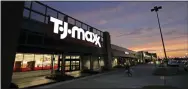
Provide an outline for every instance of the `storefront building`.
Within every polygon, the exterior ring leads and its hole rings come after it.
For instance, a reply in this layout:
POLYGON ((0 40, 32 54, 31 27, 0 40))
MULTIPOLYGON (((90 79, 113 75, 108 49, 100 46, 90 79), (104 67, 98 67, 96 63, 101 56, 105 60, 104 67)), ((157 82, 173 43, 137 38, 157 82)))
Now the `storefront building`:
POLYGON ((60 71, 64 73, 70 74, 71 72, 84 70, 85 69, 95 70, 99 70, 103 67, 110 69, 114 66, 124 64, 128 60, 133 65, 137 60, 136 55, 135 57, 136 52, 115 45, 111 45, 110 36, 108 32, 103 32, 93 27, 71 17, 39 2, 25 2, 23 13, 23 19, 22 24, 17 51, 15 59, 12 78, 15 79, 26 77, 29 77, 41 75, 46 75, 54 73, 55 70, 60 71))
POLYGON ((136 52, 122 47, 112 44, 111 43, 112 52, 113 62, 112 60, 113 67, 118 65, 123 66, 127 64, 132 65, 136 65, 139 61, 138 62, 138 57, 136 55, 138 54, 136 52))
POLYGON ((95 28, 73 18, 52 8, 45 5, 39 2, 25 2, 23 13, 22 29, 21 30, 17 51, 15 59, 12 78, 15 79, 23 77, 29 77, 39 75, 45 75, 53 73, 56 70, 66 73, 75 71, 79 71, 85 69, 97 70, 104 66, 108 66, 107 62, 109 54, 106 53, 107 47, 107 40, 109 36, 108 32, 103 32, 95 28), (58 24, 59 26, 56 30, 57 22, 54 21, 59 21, 58 24), (21 73, 24 76, 20 76, 21 73))
POLYGON ((143 60, 143 61, 147 63, 148 62, 154 61, 157 60, 157 54, 155 53, 150 53, 146 51, 138 51, 137 54, 138 54, 138 58, 143 60))
MULTIPOLYGON (((85 23, 75 19, 74 18, 56 10, 52 8, 37 1, 30 2, 11 3, 7 4, 8 8, 15 9, 20 17, 14 16, 8 22, 14 22, 14 27, 6 27, 6 31, 8 28, 8 32, 2 37, 9 39, 8 41, 15 41, 11 43, 11 46, 8 42, 4 42, 4 46, 5 44, 7 50, 9 46, 9 48, 13 50, 6 52, 2 59, 6 62, 6 66, 4 63, 2 68, 6 69, 4 73, 7 72, 2 76, 7 76, 3 79, 4 81, 3 86, 7 88, 11 81, 12 76, 12 82, 15 80, 20 79, 39 76, 52 74, 58 71, 64 74, 70 74, 74 72, 79 72, 86 69, 97 71, 103 68, 110 69, 118 65, 123 65, 128 63, 131 65, 135 65, 144 59, 138 55, 144 55, 138 53, 116 45, 111 44, 110 34, 108 32, 104 32, 93 27, 85 23), (10 37, 6 36, 11 32, 15 32, 10 37), (21 22, 21 27, 19 27, 19 22, 21 22), (15 7, 10 7, 11 5, 15 5, 15 7), (21 14, 23 8, 23 12, 21 16, 21 14), (13 19, 15 21, 10 21, 13 19)), ((10 18, 12 12, 8 12, 3 18, 10 18)), ((7 23, 8 25, 11 23, 7 23)))

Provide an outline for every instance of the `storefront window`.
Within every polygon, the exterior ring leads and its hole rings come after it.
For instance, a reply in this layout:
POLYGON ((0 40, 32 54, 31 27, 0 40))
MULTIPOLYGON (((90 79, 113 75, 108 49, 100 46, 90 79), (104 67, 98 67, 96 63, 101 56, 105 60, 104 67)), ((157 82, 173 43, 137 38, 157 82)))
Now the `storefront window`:
POLYGON ((43 69, 48 70, 46 69, 51 69, 51 61, 52 55, 45 54, 44 57, 43 65, 43 69))
POLYGON ((77 56, 73 55, 74 56, 64 56, 66 57, 65 62, 65 69, 68 73, 68 71, 73 71, 80 70, 80 59, 79 61, 80 57, 81 56, 77 56))
POLYGON ((88 31, 92 32, 92 29, 89 25, 88 27, 88 31))
POLYGON ((70 61, 65 61, 65 69, 66 71, 70 71, 70 61))
POLYGON ((101 37, 103 37, 103 32, 101 32, 101 37))
MULTIPOLYGON (((14 72, 19 72, 23 71, 21 72, 30 71, 45 70, 50 70, 52 66, 51 66, 52 64, 51 64, 53 55, 45 54, 37 54, 21 53, 17 53, 15 59, 14 68, 14 72)), ((55 60, 54 61, 53 63, 54 70, 57 70, 58 66, 58 60, 59 56, 58 55, 54 55, 55 60)))
POLYGON ((43 61, 44 57, 42 54, 35 54, 35 69, 33 70, 42 70, 43 61))
POLYGON ((70 59, 70 56, 65 56, 65 59, 70 59))
POLYGON ((35 64, 34 58, 34 54, 24 54, 24 58, 22 67, 22 71, 29 71, 34 70, 35 64))
POLYGON ((24 9, 23 14, 23 16, 28 18, 29 16, 30 11, 26 9, 24 9))
POLYGON ((54 55, 55 60, 54 63, 54 69, 57 70, 58 68, 58 55, 54 55))
POLYGON ((45 6, 42 5, 36 2, 32 2, 32 10, 37 11, 41 13, 45 14, 45 6))
POLYGON ((80 69, 80 67, 79 62, 81 61, 71 61, 71 71, 81 70, 80 69))
POLYGON ((15 61, 23 61, 23 54, 21 53, 17 53, 16 56, 15 61))
POLYGON ((100 35, 101 32, 98 30, 97 29, 97 33, 100 37, 101 33, 100 35))
POLYGON ((68 23, 73 24, 71 25, 75 25, 75 20, 69 17, 68 19, 68 23))
POLYGON ((101 41, 103 42, 103 37, 101 37, 101 41))
POLYGON ((24 6, 28 8, 30 8, 31 4, 31 1, 25 1, 24 6))
POLYGON ((78 21, 76 21, 76 26, 81 27, 81 23, 78 21))
POLYGON ((76 63, 75 64, 75 68, 76 66, 75 70, 80 70, 80 63, 79 65, 80 61, 75 61, 76 63))
POLYGON ((44 18, 46 18, 42 15, 34 12, 31 12, 31 19, 42 22, 44 22, 44 18))
POLYGON ((76 56, 75 59, 80 59, 80 56, 76 56))
POLYGON ((93 29, 93 33, 97 33, 97 30, 95 29, 93 29))
POLYGON ((19 53, 17 53, 15 58, 14 67, 14 71, 21 71, 22 64, 23 58, 23 54, 19 53))
POLYGON ((71 56, 71 59, 76 59, 76 56, 71 56))
POLYGON ((58 13, 58 19, 64 21, 64 18, 66 16, 60 13, 58 13))
POLYGON ((49 8, 47 8, 47 16, 51 16, 55 18, 57 18, 57 12, 49 8))
POLYGON ((82 28, 85 30, 89 30, 87 28, 87 25, 86 24, 82 24, 82 28))
POLYGON ((57 18, 57 12, 56 11, 49 8, 47 8, 47 16, 51 16, 55 18, 57 18))

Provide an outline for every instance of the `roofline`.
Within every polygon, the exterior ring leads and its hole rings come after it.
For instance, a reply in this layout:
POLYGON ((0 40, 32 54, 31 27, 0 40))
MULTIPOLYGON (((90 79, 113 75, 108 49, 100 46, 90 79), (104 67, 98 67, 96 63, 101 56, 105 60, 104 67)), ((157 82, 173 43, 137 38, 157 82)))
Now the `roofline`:
POLYGON ((48 8, 49 8, 57 12, 65 15, 71 18, 73 18, 73 19, 82 23, 93 28, 94 29, 96 29, 102 32, 105 32, 103 31, 98 29, 92 26, 87 24, 84 22, 74 18, 73 17, 62 12, 51 7, 45 4, 40 1, 30 1, 32 2, 36 2, 47 7, 48 8))

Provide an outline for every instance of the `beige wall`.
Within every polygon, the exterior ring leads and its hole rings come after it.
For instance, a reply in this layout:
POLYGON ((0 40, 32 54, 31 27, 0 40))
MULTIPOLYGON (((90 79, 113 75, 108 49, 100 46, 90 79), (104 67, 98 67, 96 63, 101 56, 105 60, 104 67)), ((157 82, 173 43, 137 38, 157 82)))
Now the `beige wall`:
POLYGON ((105 65, 104 60, 102 57, 99 62, 99 63, 100 66, 104 66, 105 65))
MULTIPOLYGON (((101 66, 104 66, 104 59, 102 58, 101 57, 99 62, 98 60, 98 57, 96 56, 92 56, 91 59, 92 59, 93 69, 94 71, 97 70, 101 69, 101 66)), ((91 62, 90 61, 90 56, 83 56, 81 60, 82 61, 81 66, 82 66, 81 70, 83 67, 88 67, 86 68, 91 69, 90 66, 91 62)))
POLYGON ((114 67, 118 65, 117 62, 117 58, 113 58, 112 63, 112 67, 114 67))
POLYGON ((89 56, 83 56, 81 60, 81 69, 82 71, 83 67, 85 67, 89 69, 90 69, 90 60, 89 56))
POLYGON ((92 57, 93 63, 93 70, 97 70, 100 69, 99 62, 98 61, 98 57, 92 57))

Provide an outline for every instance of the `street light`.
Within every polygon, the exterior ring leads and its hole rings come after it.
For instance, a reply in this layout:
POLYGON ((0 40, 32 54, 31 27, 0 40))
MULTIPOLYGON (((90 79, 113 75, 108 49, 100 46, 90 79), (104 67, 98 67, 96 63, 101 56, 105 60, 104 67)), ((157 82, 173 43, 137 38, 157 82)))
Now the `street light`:
POLYGON ((157 15, 158 22, 161 36, 161 38, 163 46, 165 57, 166 61, 167 59, 167 57, 165 47, 162 33, 159 19, 158 14, 159 9, 162 9, 162 6, 157 6, 159 7, 155 6, 152 10, 151 8, 151 12, 155 11, 157 15))

